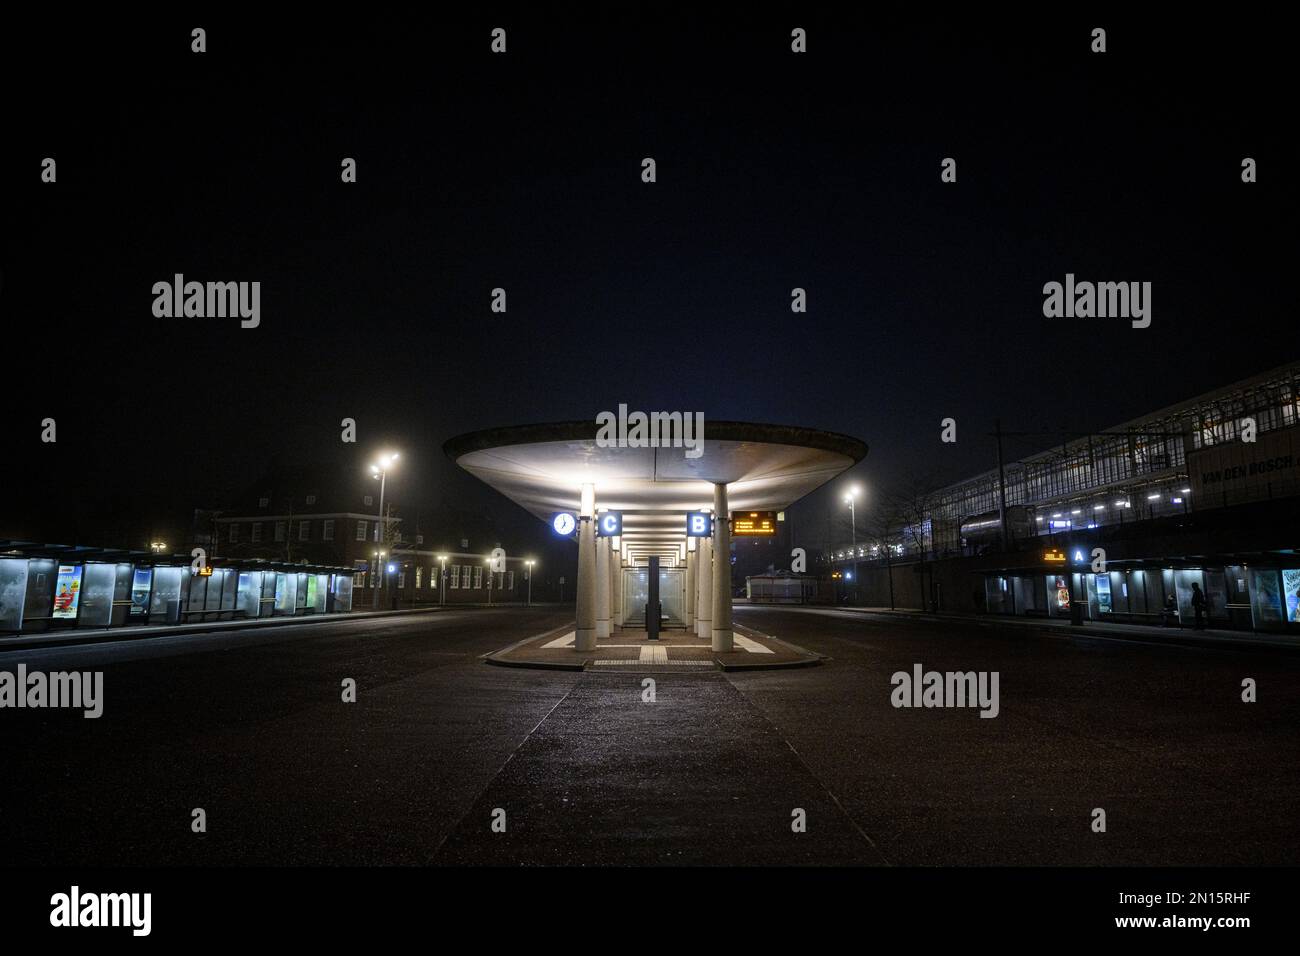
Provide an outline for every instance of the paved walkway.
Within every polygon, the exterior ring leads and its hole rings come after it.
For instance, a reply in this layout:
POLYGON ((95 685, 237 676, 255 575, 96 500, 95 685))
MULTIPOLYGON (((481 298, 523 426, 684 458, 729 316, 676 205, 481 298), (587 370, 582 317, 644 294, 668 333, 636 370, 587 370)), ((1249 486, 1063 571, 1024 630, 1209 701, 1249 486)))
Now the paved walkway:
POLYGON ((741 670, 809 666, 821 662, 820 656, 743 625, 734 625, 734 650, 726 653, 714 653, 709 641, 679 628, 662 630, 658 640, 650 641, 646 631, 639 629, 616 629, 610 637, 598 639, 596 651, 580 653, 575 650, 575 632, 571 626, 539 635, 484 656, 489 663, 507 666, 570 670, 600 669, 671 670, 704 669, 741 670))
MULTIPOLYGON (((1207 628, 1200 630, 1190 627, 1164 627, 1156 625, 1124 624, 1085 620, 1081 626, 1072 626, 1068 619, 982 614, 930 612, 913 609, 892 609, 885 607, 816 606, 806 610, 831 611, 938 622, 955 621, 1002 628, 1022 628, 1068 635, 1099 637, 1161 643, 1248 648, 1290 649, 1300 651, 1300 635, 1281 634, 1207 628)), ((796 611, 804 608, 788 606, 796 611)))

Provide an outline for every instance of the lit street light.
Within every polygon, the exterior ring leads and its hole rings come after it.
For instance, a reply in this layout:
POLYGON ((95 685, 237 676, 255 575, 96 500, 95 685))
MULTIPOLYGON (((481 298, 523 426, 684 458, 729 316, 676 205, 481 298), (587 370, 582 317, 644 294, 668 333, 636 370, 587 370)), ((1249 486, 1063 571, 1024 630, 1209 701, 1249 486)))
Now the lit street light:
POLYGON ((445 605, 445 596, 447 581, 445 571, 447 555, 439 555, 437 558, 441 566, 439 587, 440 593, 439 605, 445 605))
MULTIPOLYGON (((386 476, 389 469, 400 456, 396 453, 389 455, 382 455, 377 462, 370 465, 372 476, 381 481, 381 491, 379 505, 379 514, 380 520, 377 524, 376 531, 378 541, 382 546, 387 540, 387 521, 384 512, 384 500, 386 488, 386 476)), ((377 609, 379 605, 379 588, 377 584, 373 597, 373 607, 377 609)), ((381 574, 379 584, 384 579, 381 574)))
MULTIPOLYGON (((857 486, 853 486, 845 495, 844 500, 850 508, 851 518, 851 534, 853 565, 853 571, 848 580, 856 580, 857 565, 856 528, 855 500, 860 490, 857 486)), ((856 594, 856 584, 854 590, 856 594)))

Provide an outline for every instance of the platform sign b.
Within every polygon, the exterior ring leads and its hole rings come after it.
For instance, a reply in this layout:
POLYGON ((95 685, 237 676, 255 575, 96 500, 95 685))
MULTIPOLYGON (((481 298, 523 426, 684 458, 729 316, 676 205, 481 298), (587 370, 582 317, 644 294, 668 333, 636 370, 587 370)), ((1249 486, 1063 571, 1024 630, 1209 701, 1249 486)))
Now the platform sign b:
POLYGON ((712 533, 712 518, 707 512, 688 512, 686 516, 686 536, 691 537, 709 537, 712 533))

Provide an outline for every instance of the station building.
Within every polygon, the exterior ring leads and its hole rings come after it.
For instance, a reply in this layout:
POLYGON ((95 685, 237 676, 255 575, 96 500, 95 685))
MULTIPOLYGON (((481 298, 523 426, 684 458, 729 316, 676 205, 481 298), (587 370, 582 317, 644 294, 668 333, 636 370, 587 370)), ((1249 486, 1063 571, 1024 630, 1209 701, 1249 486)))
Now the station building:
POLYGON ((733 651, 732 537, 772 533, 784 509, 861 460, 867 452, 866 444, 847 436, 813 429, 752 423, 711 421, 702 424, 702 438, 694 448, 631 440, 603 441, 595 421, 505 427, 463 435, 446 442, 444 450, 453 461, 552 527, 560 536, 576 538, 579 550, 573 652, 584 655, 620 631, 679 628, 709 641, 713 652, 733 651))
POLYGON ((1300 634, 1300 362, 1293 362, 1094 434, 1075 437, 1054 448, 945 487, 927 498, 924 519, 889 543, 890 567, 880 567, 881 543, 834 549, 836 566, 858 565, 858 577, 872 597, 862 603, 879 603, 885 573, 896 591, 907 594, 901 606, 1131 623, 1191 624, 1193 583, 1207 596, 1211 627, 1300 634), (1096 549, 1104 551, 1105 564, 1094 567, 1096 549))
POLYGON ((450 508, 436 513, 423 522, 400 515, 392 494, 384 502, 386 517, 380 515, 379 484, 367 478, 341 479, 326 465, 274 468, 224 508, 200 523, 208 531, 196 540, 209 552, 234 559, 308 563, 352 568, 357 597, 357 607, 406 608, 430 604, 507 603, 523 599, 528 570, 523 559, 510 558, 495 574, 484 567, 491 550, 484 542, 495 541, 489 521, 450 508), (484 553, 471 552, 471 544, 484 547, 484 553))
MULTIPOLYGON (((503 556, 495 563, 492 554, 432 550, 420 547, 402 547, 394 549, 387 566, 391 594, 379 597, 382 604, 402 608, 441 605, 516 604, 529 600, 528 578, 534 569, 523 556, 503 556)), ((371 600, 370 585, 362 576, 359 586, 368 590, 363 598, 358 591, 358 601, 371 600)), ((544 596, 540 592, 532 596, 541 601, 544 596)))

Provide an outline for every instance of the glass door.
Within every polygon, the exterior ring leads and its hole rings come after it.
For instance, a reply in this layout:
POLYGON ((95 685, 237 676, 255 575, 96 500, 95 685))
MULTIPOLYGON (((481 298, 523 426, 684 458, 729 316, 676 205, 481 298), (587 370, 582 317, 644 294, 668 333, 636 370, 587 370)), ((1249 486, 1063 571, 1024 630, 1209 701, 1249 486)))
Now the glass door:
MULTIPOLYGON (((648 578, 648 568, 642 567, 623 569, 624 607, 624 624, 645 627, 645 607, 649 597, 648 578)), ((661 574, 661 593, 662 591, 662 572, 661 574)), ((661 604, 663 599, 661 594, 661 604)))
POLYGON ((661 569, 659 573, 659 585, 661 610, 666 626, 685 627, 685 574, 684 569, 661 569))

